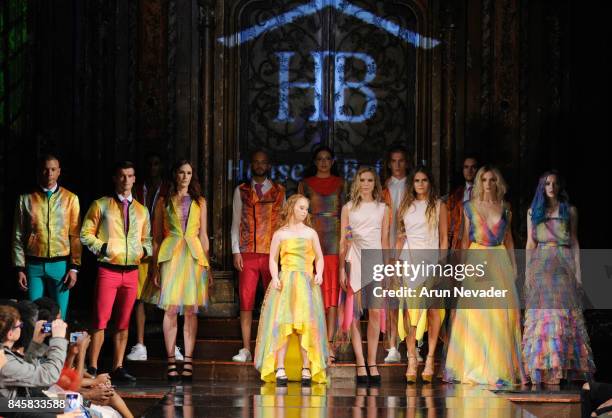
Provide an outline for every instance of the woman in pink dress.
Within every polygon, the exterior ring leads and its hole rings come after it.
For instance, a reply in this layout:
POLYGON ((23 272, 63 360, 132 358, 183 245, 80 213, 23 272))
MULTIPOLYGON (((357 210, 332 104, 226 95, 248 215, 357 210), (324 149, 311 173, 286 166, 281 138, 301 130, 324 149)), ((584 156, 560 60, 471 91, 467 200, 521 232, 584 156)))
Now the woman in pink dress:
MULTIPOLYGON (((377 351, 382 322, 384 317, 384 310, 368 306, 367 351, 367 364, 364 358, 359 318, 362 314, 370 278, 361 275, 361 250, 389 248, 389 231, 390 209, 382 200, 382 189, 379 178, 373 168, 363 167, 358 170, 351 187, 350 201, 342 207, 341 222, 340 259, 346 262, 340 264, 339 278, 341 286, 346 293, 341 317, 341 331, 349 331, 356 360, 357 374, 357 383, 380 383, 380 376, 376 364, 377 351)), ((380 263, 383 261, 381 250, 380 263)))
MULTIPOLYGON (((396 244, 397 248, 401 250, 400 259, 409 261, 414 264, 424 261, 430 264, 438 264, 440 255, 445 253, 448 247, 447 213, 445 203, 439 200, 432 173, 423 166, 416 168, 410 175, 406 185, 406 189, 398 211, 399 216, 398 223, 400 229, 396 244)), ((432 382, 434 375, 434 357, 441 324, 444 318, 444 309, 433 309, 428 307, 426 301, 420 301, 416 307, 409 301, 404 312, 405 317, 404 326, 406 333, 406 342, 408 354, 408 366, 405 379, 410 383, 416 382, 417 372, 417 356, 415 342, 423 339, 425 330, 428 334, 428 353, 421 379, 426 382, 432 382)), ((415 280, 413 284, 421 285, 415 280)), ((423 276, 420 281, 428 278, 423 276)))

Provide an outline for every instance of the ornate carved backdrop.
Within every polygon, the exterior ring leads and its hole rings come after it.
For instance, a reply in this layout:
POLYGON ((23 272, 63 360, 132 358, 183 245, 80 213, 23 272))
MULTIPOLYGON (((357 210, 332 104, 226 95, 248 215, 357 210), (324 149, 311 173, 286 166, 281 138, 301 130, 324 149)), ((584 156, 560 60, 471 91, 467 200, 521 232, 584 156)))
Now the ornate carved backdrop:
POLYGON ((375 164, 380 162, 386 147, 397 142, 405 144, 418 161, 427 161, 434 165, 439 164, 431 137, 438 131, 435 102, 432 97, 437 75, 435 58, 439 48, 423 48, 426 39, 410 38, 411 33, 433 39, 437 3, 414 0, 356 0, 348 2, 292 0, 228 0, 214 3, 214 41, 204 44, 203 57, 214 57, 212 78, 214 131, 213 155, 212 188, 218 192, 214 197, 213 224, 215 235, 213 250, 220 260, 229 260, 229 235, 223 226, 229 224, 232 188, 247 176, 249 152, 257 148, 269 149, 276 164, 272 175, 292 189, 301 178, 312 149, 319 143, 329 144, 336 151, 342 173, 349 179, 359 163, 375 164))
MULTIPOLYGON (((288 181, 290 187, 301 178, 302 163, 309 160, 309 152, 317 143, 327 143, 337 151, 341 160, 374 164, 381 158, 383 150, 393 142, 405 143, 413 153, 417 148, 418 103, 417 78, 427 85, 425 72, 419 75, 418 48, 386 30, 380 22, 389 21, 401 27, 418 33, 423 27, 418 9, 411 0, 379 1, 367 0, 350 2, 362 9, 363 17, 376 16, 380 21, 365 22, 357 16, 347 14, 340 8, 328 6, 285 23, 280 17, 308 4, 303 1, 250 1, 238 2, 228 20, 237 22, 235 29, 243 31, 260 27, 272 20, 278 26, 236 46, 237 51, 229 52, 237 59, 231 66, 237 87, 233 96, 238 140, 237 176, 244 177, 245 160, 252 149, 263 148, 271 151, 276 161, 284 162, 274 174, 281 181, 288 181)), ((350 178, 351 164, 341 165, 350 178)))

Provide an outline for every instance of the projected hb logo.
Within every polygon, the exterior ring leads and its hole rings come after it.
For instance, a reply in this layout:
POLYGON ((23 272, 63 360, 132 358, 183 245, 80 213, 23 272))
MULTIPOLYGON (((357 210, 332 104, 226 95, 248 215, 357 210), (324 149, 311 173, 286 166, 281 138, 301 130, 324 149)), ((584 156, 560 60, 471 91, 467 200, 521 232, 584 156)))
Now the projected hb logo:
POLYGON ((279 106, 276 120, 280 122, 290 122, 294 120, 291 115, 289 102, 291 90, 296 88, 313 90, 314 112, 309 118, 309 122, 328 121, 329 117, 324 110, 323 82, 324 76, 324 64, 328 56, 335 64, 334 87, 334 120, 339 122, 360 123, 372 118, 377 108, 377 100, 373 91, 368 85, 376 76, 376 64, 373 58, 365 53, 351 52, 339 52, 321 51, 311 53, 314 63, 314 82, 289 81, 289 72, 290 62, 295 52, 276 52, 279 62, 279 106), (365 108, 362 114, 347 114, 345 104, 346 92, 352 89, 358 91, 364 96, 366 101, 365 108), (346 81, 345 74, 346 59, 360 60, 364 63, 366 70, 363 80, 357 81, 346 81))
MULTIPOLYGON (((314 112, 309 118, 310 122, 326 121, 331 118, 325 113, 323 103, 323 69, 327 57, 335 63, 334 88, 334 109, 333 120, 342 122, 357 123, 365 121, 373 117, 377 108, 377 101, 373 91, 368 85, 376 77, 376 63, 368 54, 353 52, 336 52, 322 51, 311 53, 314 63, 314 82, 289 81, 289 67, 293 52, 276 52, 279 62, 279 107, 276 120, 280 122, 290 122, 294 120, 290 113, 289 99, 292 89, 310 89, 314 91, 314 112), (345 66, 347 59, 360 60, 366 65, 366 74, 361 81, 345 81, 345 66), (356 91, 365 97, 365 108, 361 114, 347 114, 345 102, 347 91, 356 91)), ((289 10, 234 34, 218 38, 219 42, 230 48, 252 40, 264 33, 281 27, 295 21, 315 14, 326 8, 332 8, 338 12, 379 28, 419 48, 428 49, 436 47, 440 42, 435 39, 423 36, 362 8, 346 0, 313 0, 289 10)))

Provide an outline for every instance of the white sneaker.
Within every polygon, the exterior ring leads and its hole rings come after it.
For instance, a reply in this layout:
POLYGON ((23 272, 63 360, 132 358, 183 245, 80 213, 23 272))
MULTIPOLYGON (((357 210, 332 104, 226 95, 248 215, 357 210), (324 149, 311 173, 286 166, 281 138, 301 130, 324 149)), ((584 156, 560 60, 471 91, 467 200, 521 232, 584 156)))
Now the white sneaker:
POLYGON ((385 363, 399 363, 401 360, 401 355, 399 351, 398 351, 396 347, 391 347, 393 348, 387 349, 388 353, 384 360, 385 363))
POLYGON ((132 347, 130 353, 126 356, 128 360, 133 361, 146 361, 147 359, 147 351, 146 347, 142 344, 138 343, 132 347))
POLYGON ((175 360, 178 361, 182 361, 184 360, 184 356, 182 355, 179 347, 177 346, 175 346, 175 360))
POLYGON ((252 361, 252 357, 250 352, 249 350, 245 348, 241 348, 238 354, 232 357, 232 360, 236 362, 241 362, 243 363, 252 361))

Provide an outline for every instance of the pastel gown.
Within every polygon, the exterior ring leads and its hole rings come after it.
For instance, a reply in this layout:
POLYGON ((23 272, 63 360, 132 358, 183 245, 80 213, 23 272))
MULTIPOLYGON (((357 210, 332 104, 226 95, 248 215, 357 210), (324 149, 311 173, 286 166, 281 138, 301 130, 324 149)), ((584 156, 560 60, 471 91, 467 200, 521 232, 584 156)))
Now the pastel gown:
MULTIPOLYGON (((383 264, 381 239, 382 235, 382 226, 387 206, 382 202, 362 202, 358 208, 353 209, 353 202, 348 202, 348 221, 350 229, 348 243, 349 247, 345 257, 348 292, 341 291, 338 310, 339 334, 344 334, 348 333, 353 320, 358 320, 365 309, 370 308, 382 309, 382 301, 367 300, 368 288, 372 281, 372 277, 362 276, 361 268, 362 250, 379 250, 379 254, 370 254, 380 259, 372 261, 377 264, 383 264), (381 306, 376 306, 377 301, 381 306)), ((385 328, 384 316, 382 314, 381 331, 384 332, 385 328)), ((340 335, 341 339, 345 339, 345 335, 340 335)))
POLYGON ((313 176, 305 179, 299 184, 298 192, 304 194, 310 201, 310 211, 313 227, 318 235, 324 257, 325 266, 323 280, 321 287, 325 308, 337 307, 339 294, 338 263, 340 228, 340 212, 344 199, 344 182, 342 178, 335 176, 324 178, 313 176))
POLYGON ((284 344, 288 343, 285 361, 285 371, 290 381, 300 381, 302 365, 301 348, 307 351, 313 383, 327 383, 326 375, 327 359, 329 355, 324 309, 320 287, 314 283, 313 265, 315 254, 313 240, 306 238, 294 237, 285 239, 280 244, 280 257, 281 269, 279 276, 282 285, 280 291, 268 285, 262 306, 257 336, 254 360, 256 369, 261 373, 261 379, 266 382, 274 382, 276 377, 277 353, 284 344), (296 333, 301 335, 301 346, 298 338, 296 333))
POLYGON ((175 196, 170 198, 170 202, 166 205, 166 199, 159 198, 156 208, 156 219, 162 221, 162 231, 157 223, 155 235, 164 234, 158 254, 157 261, 160 266, 160 287, 158 307, 167 311, 175 311, 179 314, 183 314, 187 309, 195 313, 207 305, 208 297, 208 270, 209 264, 199 238, 201 213, 201 207, 205 201, 201 197, 198 204, 188 196, 182 199, 175 196))
POLYGON ((488 225, 486 219, 478 212, 473 201, 464 202, 464 210, 469 221, 470 251, 467 251, 466 263, 475 265, 487 262, 486 276, 477 280, 473 277, 462 282, 464 287, 470 289, 486 289, 493 286, 499 289, 508 289, 508 300, 517 308, 497 309, 471 309, 461 308, 464 302, 459 299, 451 329, 443 377, 444 381, 451 382, 497 385, 514 385, 525 381, 521 358, 521 343, 520 314, 511 261, 503 243, 510 216, 510 209, 504 208, 501 218, 491 229, 488 225))
MULTIPOLYGON (((436 204, 435 215, 435 222, 429 223, 426 212, 428 203, 426 200, 415 200, 404 216, 403 221, 406 235, 406 239, 399 258, 417 264, 423 261, 430 264, 438 264, 440 255, 439 246, 439 235, 440 199, 436 204)), ((424 303, 415 303, 411 300, 407 300, 404 305, 404 309, 408 309, 410 324, 405 324, 403 316, 398 318, 398 336, 403 340, 406 336, 406 325, 416 327, 416 340, 421 341, 427 328, 427 309, 424 303)), ((418 293, 421 286, 417 284, 419 279, 404 285, 415 288, 418 293)), ((439 308, 441 323, 444 319, 445 310, 439 308)), ((423 276, 424 283, 431 283, 432 281, 423 276)))
POLYGON ((538 246, 533 250, 528 250, 528 260, 525 285, 526 307, 522 345, 524 366, 532 383, 542 383, 553 379, 586 380, 595 370, 588 335, 586 331, 581 305, 579 287, 576 280, 576 267, 571 246, 569 220, 558 217, 550 217, 533 227, 532 235, 538 246))

